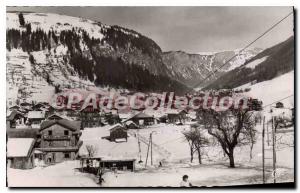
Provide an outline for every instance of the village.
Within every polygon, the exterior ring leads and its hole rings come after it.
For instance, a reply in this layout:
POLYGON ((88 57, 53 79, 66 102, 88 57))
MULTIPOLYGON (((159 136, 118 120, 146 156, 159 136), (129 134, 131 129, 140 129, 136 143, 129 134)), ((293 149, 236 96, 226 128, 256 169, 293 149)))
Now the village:
MULTIPOLYGON (((180 178, 186 168, 192 169, 201 166, 203 162, 209 165, 213 163, 217 165, 217 170, 227 170, 227 158, 215 139, 206 132, 202 133, 207 140, 201 147, 203 152, 191 156, 190 147, 190 142, 185 135, 194 128, 201 128, 201 116, 191 109, 180 110, 171 108, 162 110, 158 109, 149 110, 144 108, 124 111, 113 108, 109 110, 95 109, 92 104, 83 105, 83 101, 70 105, 71 109, 65 108, 56 109, 47 102, 30 103, 26 101, 10 106, 7 111, 7 162, 9 182, 10 186, 31 186, 30 182, 14 180, 26 174, 20 174, 20 171, 32 171, 42 168, 41 174, 51 168, 62 170, 67 168, 72 172, 70 178, 76 173, 90 181, 85 184, 70 183, 70 186, 122 186, 126 185, 137 186, 137 184, 128 182, 128 177, 135 173, 136 177, 142 174, 167 172, 170 179, 170 186, 177 186, 173 183, 180 178), (104 184, 98 184, 99 171, 104 184), (178 179, 170 177, 169 171, 174 174, 178 179), (116 178, 118 174, 125 177, 116 178), (22 184, 13 184, 17 181, 22 184)), ((285 108, 283 103, 279 102, 273 108, 280 118, 284 118, 285 122, 280 122, 283 132, 279 133, 283 145, 293 146, 293 135, 289 132, 293 132, 292 110, 285 108)), ((249 155, 245 151, 248 145, 237 147, 237 151, 242 152, 237 158, 239 167, 253 167, 253 172, 247 173, 253 181, 253 176, 260 176, 261 171, 257 171, 261 161, 261 144, 254 143, 252 157, 247 165, 242 166, 240 161, 247 160, 249 155)), ((252 111, 256 113, 255 127, 261 132, 262 125, 262 106, 257 107, 257 103, 251 103, 255 105, 252 111)), ((155 179, 155 174, 152 181, 140 186, 169 186, 159 183, 159 179, 155 179)), ((68 99, 61 96, 57 98, 58 106, 68 103, 68 99)), ((246 176, 245 181, 237 182, 233 181, 229 182, 221 181, 219 185, 235 183, 240 184, 247 183, 249 179, 246 176)), ((280 180, 290 180, 291 176, 281 175, 280 180)), ((283 154, 290 154, 291 149, 284 148, 283 154)), ((48 182, 40 184, 42 186, 53 186, 48 182)), ((292 168, 285 168, 285 172, 292 173, 292 168)), ((261 183, 260 177, 252 183, 261 183)), ((289 166, 294 163, 289 163, 284 160, 284 164, 289 166)), ((276 162, 280 163, 282 158, 278 158, 276 162)), ((271 128, 268 134, 268 139, 271 134, 271 128)), ((270 173, 268 179, 273 180, 270 173)), ((235 171, 231 170, 228 172, 237 172, 239 168, 235 171)), ((269 120, 266 124, 271 127, 269 120)), ((38 178, 45 178, 46 174, 38 178)), ((187 173, 192 173, 188 169, 187 173)), ((206 185, 211 185, 208 181, 206 185)))
POLYGON ((91 187, 95 188, 110 187, 255 187, 295 187, 295 104, 294 38, 293 7, 278 8, 240 8, 236 7, 220 8, 155 7, 151 8, 127 7, 64 7, 60 9, 53 7, 8 7, 6 18, 6 187, 91 187), (282 35, 268 35, 280 22, 282 35), (246 26, 244 20, 249 20, 246 26))

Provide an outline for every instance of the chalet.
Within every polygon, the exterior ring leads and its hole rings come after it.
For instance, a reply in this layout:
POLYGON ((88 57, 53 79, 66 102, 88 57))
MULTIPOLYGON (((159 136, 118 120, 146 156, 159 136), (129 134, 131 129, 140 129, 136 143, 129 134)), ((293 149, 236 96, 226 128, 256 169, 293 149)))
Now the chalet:
POLYGON ((40 135, 40 147, 36 148, 44 153, 44 160, 46 164, 50 164, 60 162, 66 160, 72 160, 76 158, 79 149, 82 143, 79 139, 81 134, 80 127, 80 122, 65 120, 67 119, 61 119, 59 120, 49 120, 43 122, 39 131, 40 135))
POLYGON ((155 119, 154 117, 149 115, 142 112, 140 112, 138 113, 127 120, 125 122, 129 121, 130 120, 134 122, 135 124, 140 125, 153 125, 155 123, 155 119))
POLYGON ((182 111, 174 109, 170 109, 167 111, 166 112, 168 123, 176 123, 180 122, 181 123, 186 121, 188 117, 187 116, 187 112, 184 110, 180 110, 182 111))
POLYGON ((284 104, 281 102, 277 102, 275 108, 284 108, 284 104))
POLYGON ((33 148, 35 143, 35 139, 31 138, 8 138, 7 145, 7 155, 8 167, 19 169, 29 169, 34 167, 34 159, 33 148))
POLYGON ((45 112, 41 111, 29 111, 28 114, 27 119, 29 124, 34 128, 40 128, 40 124, 45 120, 45 112))
POLYGON ((88 105, 84 107, 83 107, 80 112, 80 119, 82 122, 82 127, 96 127, 103 126, 103 123, 101 121, 100 112, 98 108, 94 109, 92 105, 88 105))
POLYGON ((124 126, 120 124, 116 124, 116 125, 111 126, 110 130, 109 128, 110 133, 109 140, 112 141, 119 142, 123 142, 124 140, 127 141, 128 135, 126 130, 124 126))
POLYGON ((7 116, 6 120, 7 128, 17 128, 19 126, 24 126, 25 124, 26 119, 24 115, 18 111, 16 110, 12 110, 14 111, 10 112, 9 116, 7 116))

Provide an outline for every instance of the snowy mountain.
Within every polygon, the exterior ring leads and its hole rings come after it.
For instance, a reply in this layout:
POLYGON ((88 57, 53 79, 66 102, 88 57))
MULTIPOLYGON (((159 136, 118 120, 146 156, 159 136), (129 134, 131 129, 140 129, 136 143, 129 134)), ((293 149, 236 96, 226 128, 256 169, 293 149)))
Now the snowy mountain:
MULTIPOLYGON (((211 76, 210 75, 209 81, 215 80, 218 77, 225 72, 226 72, 240 66, 253 57, 262 51, 262 49, 256 48, 243 51, 231 61, 227 64, 221 68, 219 67, 225 64, 227 60, 238 54, 240 50, 226 51, 219 52, 213 53, 205 53, 191 54, 181 51, 172 51, 163 53, 163 61, 170 72, 170 76, 177 80, 182 82, 191 87, 198 83, 210 74, 212 74, 216 69, 220 68, 220 70, 211 76)), ((208 80, 206 80, 202 86, 206 84, 208 80)))
POLYGON ((276 77, 294 70, 294 37, 292 36, 285 41, 278 44, 270 48, 266 49, 249 60, 245 64, 226 73, 206 87, 207 89, 230 88, 234 88, 248 83, 252 83, 261 82, 273 79, 276 77))
POLYGON ((167 76, 168 70, 162 61, 162 52, 159 46, 152 40, 134 31, 118 26, 111 26, 86 19, 55 14, 45 13, 27 13, 8 12, 6 16, 7 78, 8 90, 10 94, 7 96, 17 95, 24 98, 38 98, 42 95, 50 96, 48 92, 58 91, 66 88, 68 89, 73 88, 102 87, 122 88, 141 91, 167 91, 184 92, 188 89, 185 85, 174 80, 167 76))

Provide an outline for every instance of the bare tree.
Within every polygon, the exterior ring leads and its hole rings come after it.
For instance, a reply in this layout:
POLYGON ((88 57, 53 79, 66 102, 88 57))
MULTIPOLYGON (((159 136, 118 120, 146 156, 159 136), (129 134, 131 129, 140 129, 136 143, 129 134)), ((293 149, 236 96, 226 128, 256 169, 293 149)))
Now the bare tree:
POLYGON ((183 132, 183 134, 188 142, 190 147, 191 161, 192 163, 194 153, 197 151, 199 164, 202 164, 202 157, 203 153, 202 149, 209 143, 209 141, 205 136, 198 125, 193 125, 189 131, 183 132))
POLYGON ((225 111, 216 111, 212 109, 205 110, 200 110, 197 115, 202 117, 202 123, 205 129, 207 129, 208 133, 217 139, 223 150, 228 157, 230 162, 230 167, 235 167, 234 156, 234 150, 237 145, 243 145, 247 144, 255 138, 255 134, 254 121, 252 114, 249 110, 234 109, 230 109, 225 111))
POLYGON ((95 153, 96 155, 97 150, 96 146, 92 145, 86 145, 86 149, 88 153, 88 156, 89 158, 94 157, 95 153))

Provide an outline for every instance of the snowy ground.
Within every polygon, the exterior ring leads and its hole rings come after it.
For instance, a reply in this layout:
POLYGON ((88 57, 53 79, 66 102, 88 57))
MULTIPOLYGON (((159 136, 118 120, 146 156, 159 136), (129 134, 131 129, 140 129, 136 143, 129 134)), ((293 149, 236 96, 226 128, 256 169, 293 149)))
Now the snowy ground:
MULTIPOLYGON (((222 149, 218 146, 210 146, 204 149, 203 164, 199 166, 196 155, 193 164, 190 163, 189 147, 188 144, 184 139, 182 132, 189 129, 191 122, 184 125, 180 126, 169 124, 161 124, 150 126, 144 129, 138 130, 129 130, 128 143, 116 143, 107 141, 101 137, 107 136, 109 127, 87 128, 83 131, 81 138, 83 145, 80 150, 80 154, 85 154, 85 145, 90 144, 97 146, 99 156, 134 158, 139 161, 138 141, 140 140, 141 144, 141 156, 142 164, 137 164, 137 172, 122 172, 120 171, 116 173, 108 172, 104 175, 105 182, 103 186, 115 187, 146 186, 178 186, 183 175, 188 174, 191 182, 194 186, 224 186, 262 183, 262 124, 256 125, 257 133, 257 139, 253 149, 253 156, 250 160, 250 148, 248 145, 235 148, 235 158, 236 168, 228 168, 228 158, 223 155, 222 149), (148 160, 148 166, 145 168, 148 140, 150 133, 153 133, 153 166, 150 165, 150 160, 148 160), (158 167, 159 161, 163 161, 163 167, 158 167)), ((48 186, 58 187, 62 186, 75 187, 87 186, 92 187, 97 186, 95 176, 84 173, 81 173, 77 170, 80 166, 78 161, 70 161, 43 168, 36 168, 29 170, 19 170, 8 168, 7 174, 9 186, 48 186)), ((277 134, 276 150, 277 168, 276 170, 277 182, 294 182, 294 127, 279 130, 277 134)), ((248 84, 241 87, 242 88, 250 87, 251 91, 248 94, 263 101, 264 105, 272 103, 280 99, 294 94, 294 72, 290 72, 272 80, 259 83, 252 85, 248 84)), ((267 158, 272 158, 272 142, 268 144, 267 139, 271 140, 271 126, 266 127, 265 146, 265 154, 267 158)), ((266 170, 267 182, 272 183, 272 159, 266 159, 266 170)), ((274 109, 273 114, 289 116, 289 109, 274 109)), ((270 120, 271 116, 269 107, 260 112, 266 117, 266 121, 270 120)), ((283 101, 285 107, 291 107, 293 98, 289 98, 283 101)))
POLYGON ((82 173, 75 169, 80 167, 79 161, 68 161, 62 163, 46 167, 45 168, 37 167, 30 170, 20 170, 16 169, 8 168, 7 172, 8 182, 8 187, 93 187, 97 186, 96 181, 94 176, 86 173, 82 173))
MULTIPOLYGON (((271 80, 265 81, 252 85, 249 83, 241 86, 236 89, 241 89, 250 88, 251 90, 247 93, 248 95, 263 101, 263 106, 270 104, 276 101, 280 100, 289 96, 292 96, 282 101, 280 101, 284 103, 285 107, 290 107, 294 105, 293 103, 294 87, 294 71, 292 71, 282 75, 271 80)), ((272 105, 275 106, 275 104, 272 105)))
MULTIPOLYGON (((228 167, 228 159, 223 154, 219 147, 212 147, 205 149, 209 153, 204 157, 202 165, 198 165, 196 157, 192 165, 189 161, 189 147, 182 137, 182 131, 188 129, 189 125, 178 126, 161 124, 138 131, 141 136, 147 138, 152 131, 153 133, 153 143, 159 147, 154 147, 154 163, 151 167, 149 159, 147 169, 145 169, 145 163, 147 148, 146 143, 141 142, 142 150, 142 159, 143 163, 137 165, 137 172, 124 172, 118 171, 117 173, 107 172, 104 176, 105 182, 103 186, 113 187, 136 186, 178 186, 183 175, 185 174, 189 175, 191 183, 196 186, 227 186, 234 185, 262 183, 261 130, 262 126, 257 124, 258 138, 253 150, 253 157, 251 161, 249 158, 249 146, 238 147, 235 152, 236 162, 236 168, 233 169, 228 167), (164 158, 163 167, 158 167, 158 163, 164 158), (167 152, 171 154, 170 156, 164 156, 163 152, 167 152)), ((24 170, 8 169, 8 186, 59 186, 78 187, 82 186, 97 187, 95 176, 84 173, 80 173, 76 168, 80 167, 79 161, 70 161, 43 168, 36 168, 29 170, 24 170)), ((91 128, 84 130, 82 137, 84 144, 98 144, 99 153, 112 156, 125 155, 131 156, 135 152, 135 158, 139 160, 137 136, 134 136, 132 131, 127 144, 120 143, 106 144, 111 142, 100 142, 100 137, 107 128, 91 128), (105 146, 114 147, 114 150, 107 151, 105 146), (117 154, 111 153, 116 151, 117 154)), ((294 168, 293 129, 289 129, 288 132, 277 134, 278 143, 277 146, 277 182, 290 182, 294 181, 294 168)), ((272 182, 272 160, 266 160, 266 174, 268 182, 272 182)), ((266 157, 272 157, 271 148, 265 141, 266 149, 266 157)), ((83 145, 80 152, 84 152, 84 145, 83 145)))

